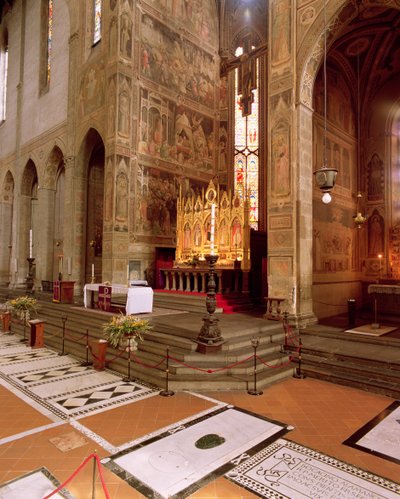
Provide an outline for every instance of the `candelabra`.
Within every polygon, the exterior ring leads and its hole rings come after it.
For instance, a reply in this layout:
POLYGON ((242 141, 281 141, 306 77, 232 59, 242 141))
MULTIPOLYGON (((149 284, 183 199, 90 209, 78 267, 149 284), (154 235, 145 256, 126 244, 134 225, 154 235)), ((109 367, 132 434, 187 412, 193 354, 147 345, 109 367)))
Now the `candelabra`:
POLYGON ((34 280, 33 277, 33 269, 35 258, 29 257, 27 259, 29 267, 28 268, 28 273, 26 279, 26 289, 27 293, 32 293, 33 291, 34 280))
POLYGON ((211 254, 204 256, 209 266, 208 288, 206 300, 207 315, 203 319, 203 325, 201 328, 197 341, 198 344, 197 351, 201 353, 206 353, 220 349, 224 341, 218 324, 219 320, 214 314, 216 307, 216 295, 215 291, 216 287, 215 276, 215 265, 218 259, 218 255, 211 254))

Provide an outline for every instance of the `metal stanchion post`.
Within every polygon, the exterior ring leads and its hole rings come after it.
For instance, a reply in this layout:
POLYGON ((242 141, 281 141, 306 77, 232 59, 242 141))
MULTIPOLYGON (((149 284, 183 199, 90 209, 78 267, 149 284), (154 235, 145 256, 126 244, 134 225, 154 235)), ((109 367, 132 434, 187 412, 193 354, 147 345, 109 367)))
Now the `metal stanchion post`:
POLYGON ((123 381, 126 382, 131 382, 136 380, 131 379, 131 338, 129 335, 128 340, 128 369, 127 376, 123 378, 123 381))
MULTIPOLYGON (((95 499, 95 491, 96 473, 96 466, 97 464, 96 459, 97 458, 93 457, 93 465, 92 482, 92 499, 95 499)), ((96 454, 97 453, 95 449, 94 454, 96 454)))
POLYGON ((302 354, 302 341, 300 337, 299 340, 299 355, 298 360, 299 358, 299 364, 297 369, 296 367, 293 376, 294 378, 299 379, 304 379, 305 377, 305 375, 301 372, 302 354))
POLYGON ((283 314, 283 318, 282 323, 284 331, 284 343, 281 347, 281 353, 285 353, 287 351, 288 347, 288 313, 286 310, 283 314))
POLYGON ((166 386, 165 390, 160 391, 159 395, 161 396, 168 397, 172 396, 176 393, 174 391, 170 390, 169 389, 169 348, 167 348, 166 351, 167 356, 166 373, 166 386))
POLYGON ((254 364, 253 368, 254 378, 254 388, 247 391, 248 394, 253 395, 262 395, 264 391, 258 390, 257 391, 256 380, 256 367, 257 347, 259 346, 260 340, 259 338, 252 337, 251 341, 254 351, 254 364))
POLYGON ((81 363, 81 366, 90 366, 94 363, 89 361, 89 331, 90 330, 86 329, 86 361, 81 363))
POLYGON ((65 350, 65 326, 67 319, 67 317, 62 317, 61 319, 63 324, 62 327, 62 351, 57 355, 62 356, 66 355, 65 350))

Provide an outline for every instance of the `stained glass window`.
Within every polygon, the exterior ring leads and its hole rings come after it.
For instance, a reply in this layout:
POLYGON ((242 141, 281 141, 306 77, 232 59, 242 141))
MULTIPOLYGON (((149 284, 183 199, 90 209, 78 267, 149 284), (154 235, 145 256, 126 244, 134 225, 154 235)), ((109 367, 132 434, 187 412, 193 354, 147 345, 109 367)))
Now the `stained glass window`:
POLYGON ((94 0, 94 18, 93 39, 93 44, 95 44, 100 41, 101 37, 101 33, 102 13, 102 0, 94 0))
POLYGON ((47 76, 46 81, 47 79, 47 85, 50 81, 51 59, 52 44, 53 26, 53 0, 48 0, 48 13, 47 36, 47 76))
POLYGON ((7 86, 8 62, 8 46, 6 38, 5 39, 3 45, 0 49, 0 123, 6 119, 6 108, 7 86))
MULTIPOLYGON (((258 61, 256 64, 257 84, 257 88, 253 91, 254 98, 251 109, 251 115, 243 117, 238 92, 238 70, 235 71, 235 94, 236 98, 235 107, 235 144, 234 167, 234 185, 235 191, 242 198, 248 195, 250 206, 250 227, 258 230, 259 212, 259 94, 258 92, 259 82, 258 61)), ((235 55, 240 56, 243 52, 242 47, 238 47, 235 55)))

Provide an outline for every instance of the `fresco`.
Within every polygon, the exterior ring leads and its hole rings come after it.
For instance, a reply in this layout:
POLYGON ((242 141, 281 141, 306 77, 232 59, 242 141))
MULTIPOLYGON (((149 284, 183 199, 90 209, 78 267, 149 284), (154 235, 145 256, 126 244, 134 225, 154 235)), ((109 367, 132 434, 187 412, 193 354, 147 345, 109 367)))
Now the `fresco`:
POLYGON ((192 166, 202 171, 212 171, 213 167, 214 147, 214 125, 212 119, 184 106, 177 105, 172 101, 145 89, 141 89, 141 105, 138 152, 143 154, 188 166, 192 166))
POLYGON ((176 207, 176 201, 181 188, 183 195, 199 194, 204 185, 199 182, 194 182, 185 177, 178 180, 175 176, 157 169, 138 165, 136 192, 136 211, 135 230, 138 235, 164 236, 173 239, 176 235, 176 222, 177 218, 176 207))
POLYGON ((210 44, 215 45, 217 41, 216 35, 217 31, 216 20, 217 20, 216 11, 212 1, 208 0, 145 0, 146 3, 155 8, 162 13, 173 19, 175 23, 179 24, 192 33, 198 36, 201 40, 210 44))
POLYGON ((166 88, 184 95, 208 107, 213 107, 215 99, 215 88, 216 64, 211 55, 186 40, 152 17, 144 14, 142 18, 141 35, 141 75, 166 88))
POLYGON ((354 245, 354 224, 352 219, 353 211, 336 206, 329 206, 327 210, 320 210, 320 200, 314 201, 313 205, 315 221, 313 231, 313 257, 314 271, 323 273, 336 272, 342 272, 354 270, 355 266, 354 245))

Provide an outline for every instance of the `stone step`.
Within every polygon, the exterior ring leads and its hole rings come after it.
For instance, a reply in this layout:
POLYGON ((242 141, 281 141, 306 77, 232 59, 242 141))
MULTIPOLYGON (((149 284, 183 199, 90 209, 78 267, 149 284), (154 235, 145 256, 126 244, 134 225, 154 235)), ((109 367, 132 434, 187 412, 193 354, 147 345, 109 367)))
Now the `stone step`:
MULTIPOLYGON (((260 337, 261 341, 257 353, 262 360, 274 367, 266 367, 258 361, 256 368, 259 387, 264 387, 290 375, 294 367, 280 364, 287 362, 287 355, 280 354, 280 347, 283 340, 283 330, 281 324, 244 316, 240 316, 222 321, 226 340, 222 352, 204 355, 196 352, 197 345, 195 341, 199 333, 204 315, 194 313, 189 316, 185 314, 158 316, 150 318, 153 328, 135 354, 131 364, 131 375, 154 386, 163 387, 166 381, 166 361, 162 362, 169 346, 171 356, 194 367, 203 368, 207 371, 222 368, 227 365, 252 356, 254 351, 251 345, 251 338, 255 336, 260 337), (238 327, 238 320, 246 324, 242 327, 238 327)), ((97 310, 86 310, 76 305, 53 303, 49 300, 40 300, 39 317, 45 321, 45 345, 60 353, 64 351, 85 362, 87 353, 85 333, 88 329, 92 342, 102 337, 102 326, 113 316, 97 310), (66 317, 64 345, 62 339, 62 317, 66 317)), ((246 389, 254 380, 254 369, 250 360, 247 364, 233 367, 227 372, 223 370, 217 373, 197 372, 187 366, 171 365, 170 372, 170 389, 216 390, 221 389, 246 389)), ((109 347, 107 351, 107 367, 120 373, 126 375, 128 370, 128 361, 126 353, 117 351, 109 347)), ((14 323, 11 330, 22 336, 24 326, 14 323)), ((29 334, 28 327, 25 334, 29 334)))

